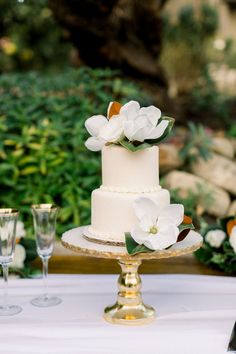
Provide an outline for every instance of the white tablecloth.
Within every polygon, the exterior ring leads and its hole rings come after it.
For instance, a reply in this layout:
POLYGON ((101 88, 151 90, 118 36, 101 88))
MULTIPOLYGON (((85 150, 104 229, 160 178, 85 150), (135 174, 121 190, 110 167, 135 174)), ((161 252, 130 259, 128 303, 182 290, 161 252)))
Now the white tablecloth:
POLYGON ((157 319, 149 325, 134 327, 107 324, 102 317, 104 307, 115 301, 117 289, 116 284, 117 276, 109 275, 87 275, 61 276, 49 277, 50 292, 59 296, 63 299, 63 303, 57 306, 49 308, 38 308, 31 305, 30 299, 41 292, 41 280, 10 280, 9 299, 12 304, 20 304, 23 308, 23 312, 15 316, 6 318, 0 318, 0 354, 35 353, 60 353, 67 354, 76 353, 129 354, 133 353, 152 354, 222 354, 227 352, 227 347, 231 330, 236 319, 236 279, 229 277, 220 277, 181 275, 142 275, 144 302, 155 307, 157 311, 157 319))

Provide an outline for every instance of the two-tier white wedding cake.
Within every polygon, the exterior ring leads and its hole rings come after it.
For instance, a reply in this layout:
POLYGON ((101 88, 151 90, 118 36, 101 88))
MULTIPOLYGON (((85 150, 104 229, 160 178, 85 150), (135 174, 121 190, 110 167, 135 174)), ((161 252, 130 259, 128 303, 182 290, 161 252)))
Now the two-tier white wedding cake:
MULTIPOLYGON (((162 115, 160 109, 154 106, 142 107, 135 101, 131 101, 122 106, 119 102, 111 102, 108 107, 107 116, 99 115, 92 116, 86 120, 85 125, 90 135, 85 144, 89 150, 102 152, 102 185, 91 193, 91 225, 85 229, 84 236, 92 241, 108 244, 122 245, 126 242, 127 234, 131 235, 137 244, 143 243, 140 237, 144 237, 149 247, 162 248, 176 242, 179 231, 177 227, 182 219, 174 216, 169 217, 167 208, 170 204, 170 193, 159 185, 159 149, 156 145, 167 136, 173 125, 173 119, 162 115), (153 244, 152 240, 156 240, 152 237, 147 237, 154 234, 160 241, 161 245, 153 244), (167 234, 173 235, 172 240, 163 243, 167 234), (162 209, 164 217, 157 219, 162 209), (139 211, 140 207, 146 210, 139 211)), ((174 214, 173 207, 178 209, 177 214, 182 213, 182 207, 170 206, 170 213, 174 214)))
POLYGON ((151 199, 163 208, 170 203, 170 196, 168 190, 162 189, 159 183, 159 166, 158 147, 154 146, 136 152, 132 152, 121 146, 115 145, 103 146, 102 153, 102 184, 100 188, 93 191, 91 199, 91 225, 88 229, 86 235, 94 240, 101 241, 108 243, 125 243, 125 233, 130 232, 132 227, 138 222, 133 206, 134 202, 138 197, 143 196, 151 199))

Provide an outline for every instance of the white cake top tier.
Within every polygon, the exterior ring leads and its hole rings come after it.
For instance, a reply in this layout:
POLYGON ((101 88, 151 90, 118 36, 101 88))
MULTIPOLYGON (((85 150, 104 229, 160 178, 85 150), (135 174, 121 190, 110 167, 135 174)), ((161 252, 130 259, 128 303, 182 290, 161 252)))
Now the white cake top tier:
POLYGON ((102 150, 102 184, 101 189, 106 191, 129 192, 133 193, 136 192, 150 192, 160 190, 159 181, 159 149, 155 146, 138 151, 132 152, 120 146, 110 145, 104 147, 102 150))

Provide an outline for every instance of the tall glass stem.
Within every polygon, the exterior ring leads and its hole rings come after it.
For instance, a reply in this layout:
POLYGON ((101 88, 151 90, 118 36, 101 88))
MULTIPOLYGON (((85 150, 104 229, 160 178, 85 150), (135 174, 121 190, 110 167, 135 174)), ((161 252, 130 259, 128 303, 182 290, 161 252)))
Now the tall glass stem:
POLYGON ((48 262, 49 258, 47 257, 42 257, 43 267, 43 286, 44 290, 43 290, 44 292, 43 297, 46 298, 48 297, 48 284, 47 280, 48 274, 48 262))
POLYGON ((3 307, 6 311, 8 308, 8 265, 7 263, 3 263, 2 265, 3 273, 4 283, 3 300, 3 307))

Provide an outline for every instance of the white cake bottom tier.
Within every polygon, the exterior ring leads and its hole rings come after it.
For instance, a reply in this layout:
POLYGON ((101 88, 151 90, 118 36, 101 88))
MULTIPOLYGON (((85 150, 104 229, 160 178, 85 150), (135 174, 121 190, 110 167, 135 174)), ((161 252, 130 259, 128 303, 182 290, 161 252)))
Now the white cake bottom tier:
POLYGON ((99 189, 97 189, 92 192, 91 221, 91 225, 88 231, 92 237, 98 240, 114 242, 125 242, 125 232, 129 232, 135 224, 137 224, 138 220, 134 212, 134 201, 140 197, 146 197, 151 199, 159 205, 163 207, 170 203, 170 195, 168 191, 164 189, 158 190, 160 191, 148 193, 126 193, 110 192, 99 189))

